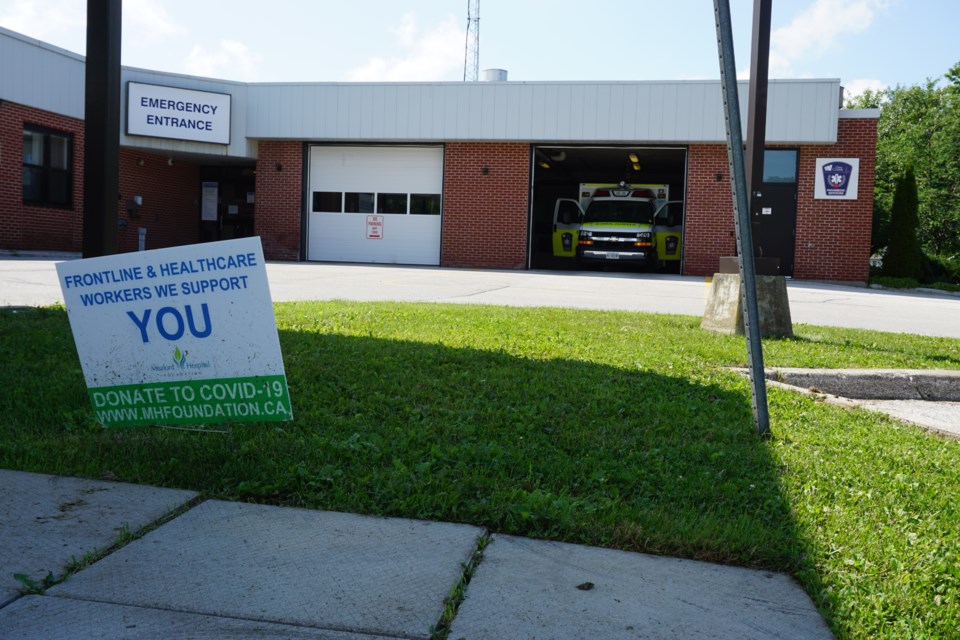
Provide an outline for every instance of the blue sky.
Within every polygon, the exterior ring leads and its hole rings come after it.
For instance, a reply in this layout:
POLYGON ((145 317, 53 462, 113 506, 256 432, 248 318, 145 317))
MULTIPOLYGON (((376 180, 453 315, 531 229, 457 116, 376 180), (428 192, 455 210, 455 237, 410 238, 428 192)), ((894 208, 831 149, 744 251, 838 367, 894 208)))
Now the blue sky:
MULTIPOLYGON (((243 81, 452 81, 462 79, 467 0, 270 0, 124 0, 123 65, 243 81)), ((481 4, 480 37, 480 68, 507 68, 510 80, 633 80, 719 78, 712 0, 484 0, 481 4)), ((917 84, 939 76, 960 59, 960 4, 954 0, 773 0, 771 78, 839 78, 852 94, 869 87, 917 84)), ((0 0, 0 26, 79 53, 85 52, 85 0, 0 0)), ((753 0, 732 0, 737 65, 744 77, 748 67, 753 0)))

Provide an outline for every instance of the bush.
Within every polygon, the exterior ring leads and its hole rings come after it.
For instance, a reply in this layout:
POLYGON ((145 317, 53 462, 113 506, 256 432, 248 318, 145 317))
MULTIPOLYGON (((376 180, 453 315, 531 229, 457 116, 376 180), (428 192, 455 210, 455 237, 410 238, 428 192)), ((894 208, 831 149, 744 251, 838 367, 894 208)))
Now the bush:
POLYGON ((955 284, 940 282, 931 284, 927 286, 930 288, 950 292, 960 292, 960 284, 955 284))
POLYGON ((921 276, 920 281, 924 283, 945 283, 949 284, 960 285, 960 258, 943 256, 930 256, 924 255, 921 264, 921 276))
POLYGON ((916 279, 910 278, 902 278, 879 276, 870 279, 870 284, 878 285, 886 288, 897 289, 910 289, 919 287, 919 283, 916 279))
POLYGON ((887 277, 920 279, 922 272, 922 251, 918 236, 918 199, 916 179, 913 168, 909 166, 905 173, 897 181, 894 195, 889 232, 889 242, 883 263, 883 275, 887 277))

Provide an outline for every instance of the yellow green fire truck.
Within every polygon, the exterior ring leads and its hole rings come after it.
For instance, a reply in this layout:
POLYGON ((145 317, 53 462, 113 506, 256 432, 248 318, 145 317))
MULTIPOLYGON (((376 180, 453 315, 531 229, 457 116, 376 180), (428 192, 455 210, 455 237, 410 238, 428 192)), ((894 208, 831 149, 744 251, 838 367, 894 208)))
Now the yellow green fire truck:
POLYGON ((622 182, 618 184, 580 184, 579 200, 561 198, 556 201, 554 215, 553 252, 556 257, 574 257, 581 263, 606 263, 614 261, 645 266, 669 266, 671 262, 679 265, 682 237, 682 201, 669 201, 669 184, 630 184, 622 182))

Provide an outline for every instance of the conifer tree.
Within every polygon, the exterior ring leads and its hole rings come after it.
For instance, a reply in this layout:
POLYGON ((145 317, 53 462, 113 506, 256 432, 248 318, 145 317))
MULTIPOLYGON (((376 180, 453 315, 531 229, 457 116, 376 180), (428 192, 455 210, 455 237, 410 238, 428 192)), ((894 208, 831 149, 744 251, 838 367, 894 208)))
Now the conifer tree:
POLYGON ((916 178, 913 167, 909 165, 904 174, 900 176, 896 182, 891 212, 888 247, 883 262, 883 275, 890 277, 919 279, 921 275, 922 251, 918 235, 918 198, 916 178))

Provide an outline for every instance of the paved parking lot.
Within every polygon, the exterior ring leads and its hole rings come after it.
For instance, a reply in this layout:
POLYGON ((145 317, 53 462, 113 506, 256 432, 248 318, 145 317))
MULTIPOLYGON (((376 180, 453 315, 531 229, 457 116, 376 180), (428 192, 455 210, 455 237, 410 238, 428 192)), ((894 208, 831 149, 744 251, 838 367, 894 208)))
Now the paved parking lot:
MULTIPOLYGON (((381 300, 584 308, 692 315, 702 315, 709 283, 703 278, 640 273, 537 271, 502 271, 380 265, 272 262, 267 267, 273 301, 314 300, 381 300)), ((790 281, 788 291, 793 322, 960 338, 960 297, 941 294, 879 290, 831 284, 790 281)), ((36 257, 0 256, 0 306, 33 306, 62 302, 54 264, 70 256, 36 257)))

